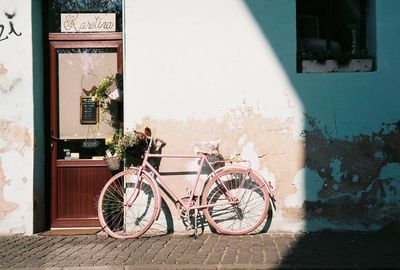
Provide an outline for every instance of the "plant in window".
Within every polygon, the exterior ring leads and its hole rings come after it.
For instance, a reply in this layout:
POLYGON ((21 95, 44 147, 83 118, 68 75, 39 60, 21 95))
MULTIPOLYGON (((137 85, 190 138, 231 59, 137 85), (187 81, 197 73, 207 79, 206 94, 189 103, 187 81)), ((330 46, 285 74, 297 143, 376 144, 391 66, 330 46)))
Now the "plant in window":
POLYGON ((307 50, 299 53, 297 57, 298 57, 298 60, 316 60, 319 64, 323 64, 328 60, 334 60, 340 66, 344 66, 348 65, 351 60, 354 59, 368 59, 373 57, 369 55, 366 50, 357 51, 353 52, 332 52, 329 50, 307 50))

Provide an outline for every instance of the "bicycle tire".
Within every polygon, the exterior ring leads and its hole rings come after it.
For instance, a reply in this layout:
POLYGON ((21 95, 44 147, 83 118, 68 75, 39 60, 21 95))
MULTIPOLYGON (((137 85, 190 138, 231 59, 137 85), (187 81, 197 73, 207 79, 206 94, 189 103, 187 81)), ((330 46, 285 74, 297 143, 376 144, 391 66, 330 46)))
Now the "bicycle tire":
POLYGON ((264 180, 254 172, 248 168, 236 167, 226 167, 213 176, 206 184, 204 188, 202 198, 203 198, 202 205, 219 204, 205 208, 203 212, 210 226, 221 234, 236 235, 248 234, 258 228, 267 216, 269 205, 269 193, 264 180), (227 196, 226 189, 228 189, 230 194, 236 198, 236 203, 229 202, 227 196))
POLYGON ((122 239, 139 237, 147 231, 153 223, 157 216, 160 203, 159 194, 156 185, 152 179, 145 174, 142 173, 139 178, 135 171, 130 170, 126 170, 112 177, 106 184, 100 193, 98 207, 98 214, 102 229, 112 237, 122 239), (133 193, 135 198, 131 205, 127 205, 127 201, 131 198, 133 193))

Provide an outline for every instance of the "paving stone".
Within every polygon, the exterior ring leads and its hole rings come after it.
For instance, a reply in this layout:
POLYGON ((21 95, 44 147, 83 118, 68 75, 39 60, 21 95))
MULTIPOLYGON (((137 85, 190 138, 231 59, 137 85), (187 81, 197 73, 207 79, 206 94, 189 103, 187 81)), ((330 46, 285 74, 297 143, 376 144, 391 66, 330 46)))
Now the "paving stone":
POLYGON ((196 239, 187 236, 177 235, 121 240, 100 236, 0 236, 0 269, 17 268, 32 268, 43 269, 47 268, 62 269, 84 269, 94 267, 94 269, 149 269, 157 268, 164 269, 253 269, 329 268, 356 269, 388 268, 397 269, 400 264, 399 233, 384 234, 379 233, 333 232, 323 232, 319 233, 303 233, 283 234, 275 233, 245 236, 225 236, 214 234, 205 234, 196 239))

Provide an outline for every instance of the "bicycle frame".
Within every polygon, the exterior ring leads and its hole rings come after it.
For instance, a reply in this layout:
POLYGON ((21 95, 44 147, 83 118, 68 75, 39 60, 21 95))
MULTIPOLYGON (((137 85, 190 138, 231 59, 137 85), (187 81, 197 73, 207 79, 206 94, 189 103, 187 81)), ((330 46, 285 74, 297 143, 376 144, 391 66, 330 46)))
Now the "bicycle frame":
MULTIPOLYGON (((219 203, 203 205, 199 202, 197 206, 193 204, 194 199, 196 190, 200 181, 200 177, 201 171, 204 165, 208 165, 211 169, 211 173, 207 175, 206 179, 208 179, 215 174, 218 177, 215 170, 207 159, 206 155, 175 155, 153 154, 149 153, 149 151, 146 151, 142 164, 137 170, 137 174, 138 176, 147 171, 145 170, 148 169, 156 176, 155 180, 159 190, 160 186, 166 190, 178 202, 184 207, 186 211, 194 210, 198 210, 219 205, 223 205, 225 203, 219 203), (149 163, 148 159, 152 157, 158 158, 187 159, 196 160, 200 159, 199 169, 196 174, 196 178, 194 183, 192 186, 188 202, 183 201, 171 187, 167 183, 163 178, 159 172, 149 163)), ((222 181, 220 181, 221 184, 226 191, 226 195, 231 203, 235 203, 236 199, 229 193, 228 189, 222 181)), ((128 200, 127 204, 132 204, 136 197, 134 192, 128 200)))

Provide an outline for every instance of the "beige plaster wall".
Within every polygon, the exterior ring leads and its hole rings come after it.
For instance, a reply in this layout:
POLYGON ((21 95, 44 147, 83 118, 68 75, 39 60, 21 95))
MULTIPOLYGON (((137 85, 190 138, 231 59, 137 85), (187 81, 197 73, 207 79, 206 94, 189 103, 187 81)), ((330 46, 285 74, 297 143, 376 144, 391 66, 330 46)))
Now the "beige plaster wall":
POLYGON ((34 147, 33 128, 33 103, 32 68, 31 2, 27 0, 10 1, 0 0, 0 24, 5 26, 0 39, 0 167, 0 234, 7 233, 20 233, 31 234, 33 230, 33 151, 34 147))
MULTIPOLYGON (((167 142, 164 153, 193 154, 193 141, 220 140, 220 150, 223 155, 241 153, 242 157, 251 161, 253 168, 257 170, 274 185, 279 207, 275 213, 270 230, 303 230, 302 200, 303 195, 294 184, 296 178, 303 182, 301 171, 304 166, 304 142, 301 134, 303 123, 302 105, 273 50, 244 3, 238 0, 200 1, 189 0, 155 1, 137 1, 125 1, 126 24, 125 29, 125 126, 129 128, 142 129, 146 126, 152 128, 154 134, 167 142)), ((161 163, 161 170, 188 170, 194 168, 193 163, 177 162, 164 159, 161 163)), ((170 177, 176 190, 184 196, 186 188, 190 183, 189 177, 170 177)), ((170 204, 176 231, 183 227, 172 204, 170 204)))

